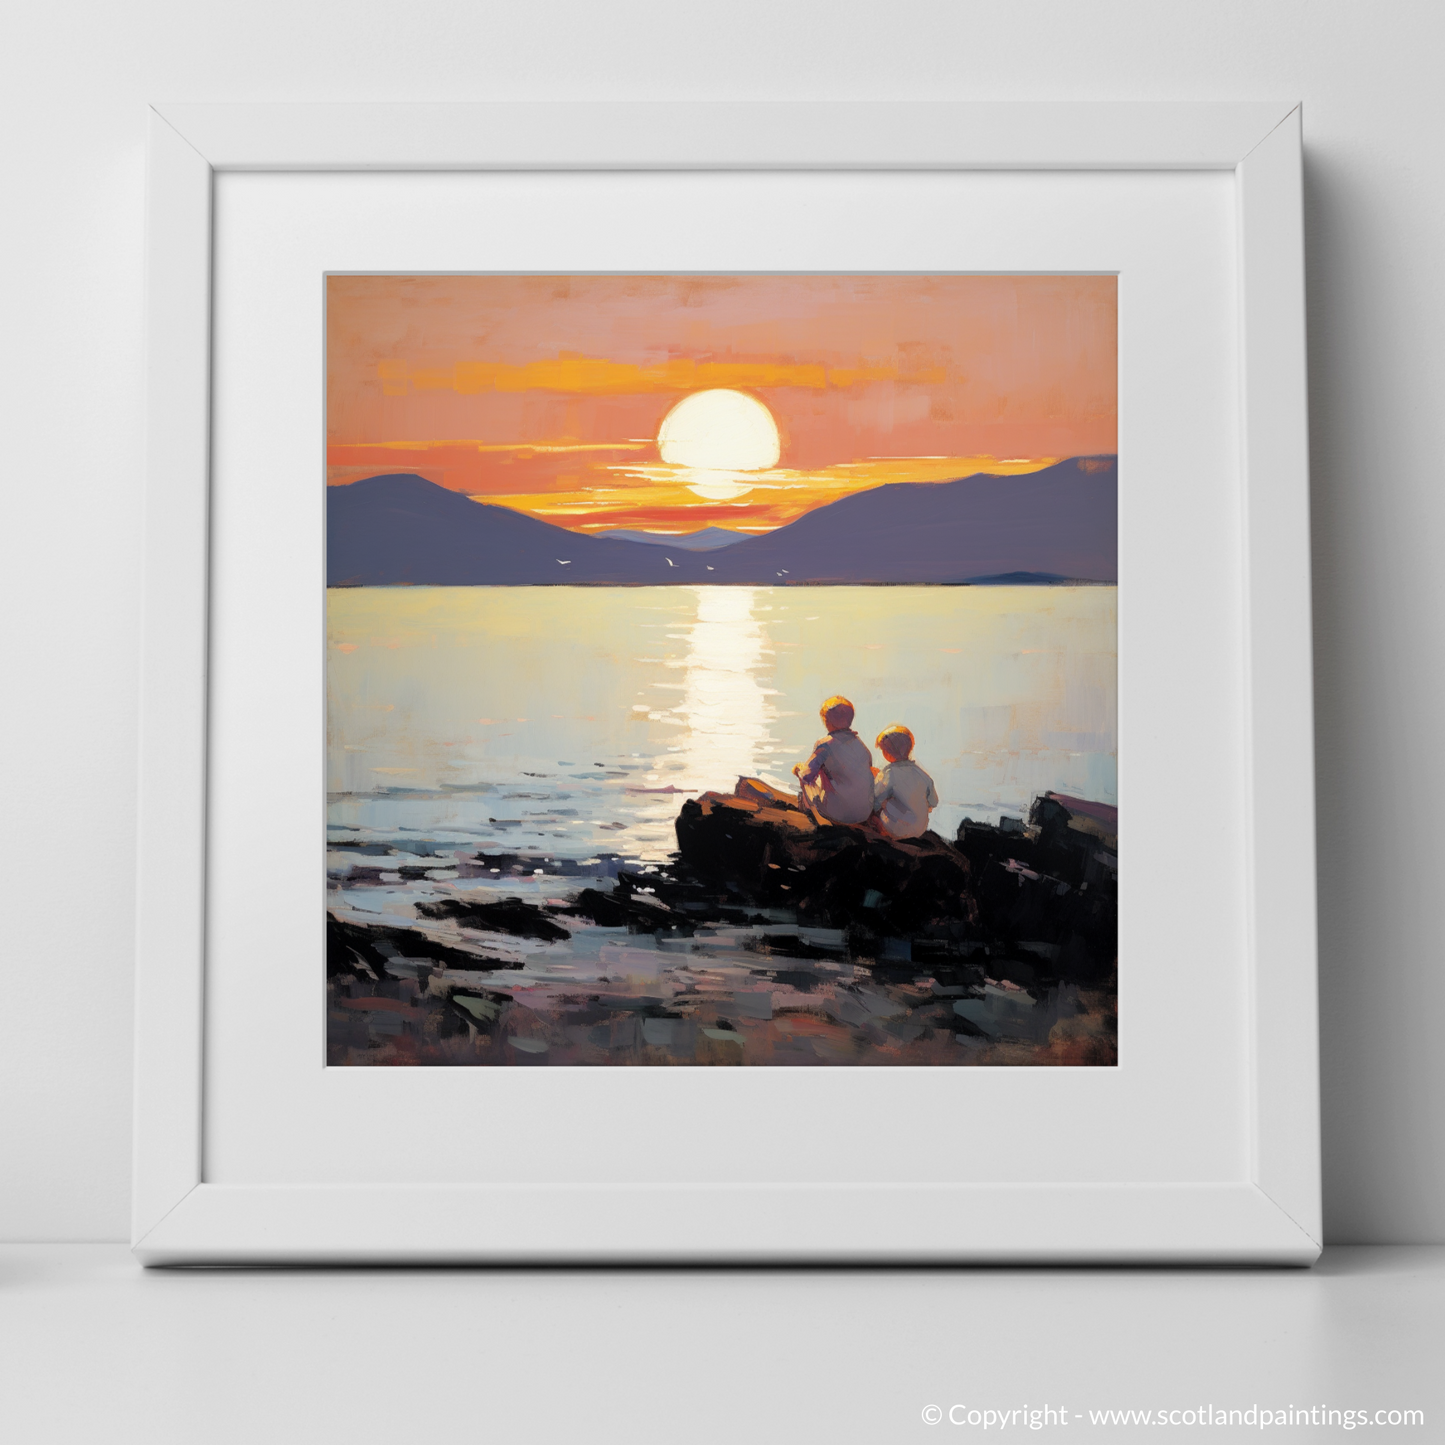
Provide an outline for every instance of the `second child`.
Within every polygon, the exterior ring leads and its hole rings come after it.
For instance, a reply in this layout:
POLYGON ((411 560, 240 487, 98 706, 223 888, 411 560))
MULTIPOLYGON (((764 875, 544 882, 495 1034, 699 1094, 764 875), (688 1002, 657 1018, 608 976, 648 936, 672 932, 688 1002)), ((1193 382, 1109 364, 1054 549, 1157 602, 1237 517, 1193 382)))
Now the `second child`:
POLYGON ((878 771, 874 783, 873 807, 883 831, 893 838, 907 839, 920 836, 927 830, 930 811, 940 803, 933 780, 911 757, 915 739, 910 729, 895 723, 879 734, 875 742, 886 760, 886 765, 878 771))

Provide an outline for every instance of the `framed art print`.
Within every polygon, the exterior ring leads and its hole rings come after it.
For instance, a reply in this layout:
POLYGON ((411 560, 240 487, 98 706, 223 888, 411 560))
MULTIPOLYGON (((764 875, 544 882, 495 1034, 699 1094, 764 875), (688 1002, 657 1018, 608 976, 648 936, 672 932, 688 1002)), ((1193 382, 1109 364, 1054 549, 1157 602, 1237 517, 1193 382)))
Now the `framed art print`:
POLYGON ((166 106, 154 115, 151 177, 152 426, 140 893, 136 1251, 149 1264, 234 1260, 1311 1260, 1318 1251, 1309 651, 1298 112, 1286 106, 479 106, 166 106))
POLYGON ((1116 1063, 1117 278, 1107 275, 334 275, 327 277, 328 1062, 333 1065, 1099 1066, 1116 1063))

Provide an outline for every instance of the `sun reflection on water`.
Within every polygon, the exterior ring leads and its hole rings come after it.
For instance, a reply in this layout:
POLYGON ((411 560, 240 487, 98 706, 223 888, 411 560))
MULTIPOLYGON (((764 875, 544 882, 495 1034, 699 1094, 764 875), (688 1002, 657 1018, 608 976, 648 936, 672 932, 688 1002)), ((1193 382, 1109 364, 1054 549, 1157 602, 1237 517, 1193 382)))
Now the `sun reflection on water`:
POLYGON ((774 690, 764 685, 771 671, 772 650, 762 622, 756 616, 757 589, 738 587, 700 587, 691 589, 696 598, 696 615, 688 633, 681 698, 669 713, 686 730, 676 742, 681 787, 702 790, 727 786, 738 776, 755 774, 766 767, 777 743, 769 726, 775 718, 774 690))
POLYGON ((1104 588, 857 589, 704 587, 641 589, 572 588, 336 589, 329 593, 329 771, 334 823, 382 842, 440 840, 492 851, 531 848, 579 859, 607 854, 661 862, 676 848, 675 822, 684 796, 731 788, 739 775, 756 775, 786 786, 818 735, 817 706, 832 691, 854 698, 865 742, 886 722, 904 720, 918 736, 920 756, 943 800, 933 826, 949 837, 962 817, 1022 816, 1039 791, 1054 790, 1111 803, 1115 801, 1115 594, 1104 588))

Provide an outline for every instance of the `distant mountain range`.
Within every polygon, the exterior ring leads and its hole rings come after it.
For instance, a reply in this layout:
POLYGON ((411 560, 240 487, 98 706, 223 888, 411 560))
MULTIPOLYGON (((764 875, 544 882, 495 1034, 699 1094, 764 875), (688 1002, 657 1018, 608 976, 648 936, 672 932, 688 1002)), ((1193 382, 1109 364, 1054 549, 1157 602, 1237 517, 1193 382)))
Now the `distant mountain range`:
POLYGON ((993 585, 1080 582, 1114 583, 1117 579, 1117 463, 1113 456, 1071 459, 1026 475, 979 474, 950 482, 888 484, 818 508, 783 528, 707 550, 694 550, 673 539, 642 541, 574 533, 500 506, 478 503, 411 474, 377 476, 328 490, 328 585, 371 585, 960 584, 993 585))
POLYGON ((669 535, 621 529, 594 534, 604 540, 618 540, 653 545, 662 545, 676 547, 691 551, 711 551, 748 539, 748 534, 715 527, 709 527, 690 533, 675 535, 669 535))

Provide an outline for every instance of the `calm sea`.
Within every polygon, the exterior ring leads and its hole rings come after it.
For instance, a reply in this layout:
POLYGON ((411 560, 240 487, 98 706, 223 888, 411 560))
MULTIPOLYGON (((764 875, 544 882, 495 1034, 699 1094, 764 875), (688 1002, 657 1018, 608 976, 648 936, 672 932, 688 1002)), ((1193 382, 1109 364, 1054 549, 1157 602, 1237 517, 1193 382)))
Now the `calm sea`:
POLYGON ((1050 789, 1109 803, 1116 802, 1116 590, 1108 587, 1008 588, 341 588, 329 592, 328 716, 330 816, 335 840, 406 836, 583 860, 601 853, 659 862, 675 847, 672 824, 683 796, 730 788, 741 774, 787 784, 819 734, 818 705, 833 692, 847 695, 857 706, 857 730, 869 743, 885 725, 902 721, 917 736, 916 759, 934 778, 942 801, 932 823, 946 837, 964 816, 986 820, 1025 815, 1033 795, 1050 789))

